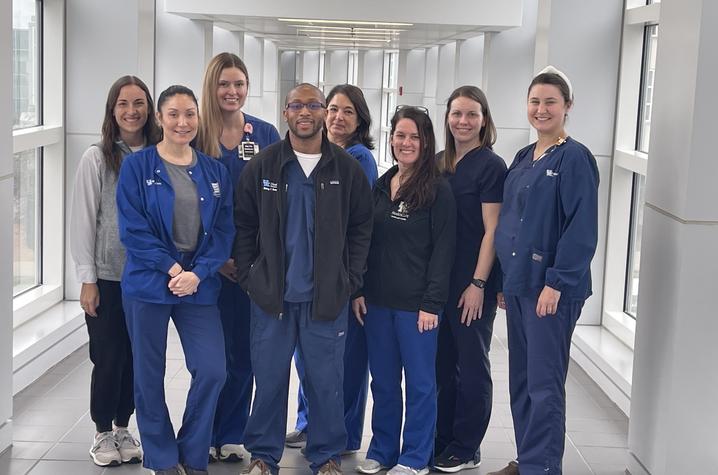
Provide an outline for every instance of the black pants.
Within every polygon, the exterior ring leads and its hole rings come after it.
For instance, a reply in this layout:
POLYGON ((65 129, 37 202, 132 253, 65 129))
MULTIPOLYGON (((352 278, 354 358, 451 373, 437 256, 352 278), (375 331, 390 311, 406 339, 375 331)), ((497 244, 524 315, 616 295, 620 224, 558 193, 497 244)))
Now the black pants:
POLYGON ((91 384, 90 414, 98 432, 112 431, 113 420, 117 426, 126 427, 134 410, 132 353, 123 310, 120 282, 102 280, 98 279, 97 283, 99 291, 100 304, 97 310, 97 317, 85 315, 89 338, 89 355, 93 365, 91 384))
POLYGON ((463 287, 450 293, 444 317, 440 323, 436 368, 437 380, 437 401, 438 405, 435 450, 437 456, 446 450, 463 461, 480 460, 478 449, 487 430, 491 414, 493 385, 492 384, 489 355, 493 327, 497 306, 496 293, 485 292, 481 318, 473 321, 468 327, 460 322, 461 309, 455 307, 463 287))

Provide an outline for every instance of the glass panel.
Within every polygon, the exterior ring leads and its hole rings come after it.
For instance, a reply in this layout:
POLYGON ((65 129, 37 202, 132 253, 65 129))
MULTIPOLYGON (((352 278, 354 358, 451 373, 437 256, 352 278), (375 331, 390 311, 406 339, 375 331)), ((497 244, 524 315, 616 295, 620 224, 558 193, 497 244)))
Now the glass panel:
POLYGON ((41 56, 41 3, 34 0, 13 0, 13 129, 36 126, 41 124, 40 62, 41 56))
POLYGON ((639 119, 636 150, 648 153, 649 148, 651 117, 656 62, 656 58, 658 35, 658 25, 646 26, 644 38, 644 46, 643 67, 641 88, 639 114, 639 119))
POLYGON ((325 52, 321 51, 319 55, 319 62, 318 81, 319 85, 323 85, 323 84, 325 80, 325 52))
POLYGON ((641 241, 644 210, 645 194, 645 176, 634 173, 630 234, 629 242, 624 311, 635 319, 637 315, 638 296, 639 284, 641 241))
POLYGON ((13 295, 17 295, 40 284, 40 246, 41 230, 40 226, 41 206, 40 178, 41 174, 41 149, 32 149, 14 154, 13 169, 14 211, 13 230, 13 295))

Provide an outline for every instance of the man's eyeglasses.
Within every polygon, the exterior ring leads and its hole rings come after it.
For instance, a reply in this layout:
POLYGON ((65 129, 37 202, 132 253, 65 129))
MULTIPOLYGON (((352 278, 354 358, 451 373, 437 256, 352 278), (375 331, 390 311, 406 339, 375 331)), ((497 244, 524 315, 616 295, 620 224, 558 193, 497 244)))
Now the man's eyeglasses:
POLYGON ((300 103, 302 102, 291 102, 286 105, 285 108, 293 112, 299 112, 306 107, 309 111, 314 112, 318 111, 326 107, 325 105, 320 102, 300 103))
POLYGON ((425 107, 421 106, 405 105, 397 105, 395 109, 395 114, 401 110, 404 109, 415 109, 427 115, 429 115, 429 110, 425 107))

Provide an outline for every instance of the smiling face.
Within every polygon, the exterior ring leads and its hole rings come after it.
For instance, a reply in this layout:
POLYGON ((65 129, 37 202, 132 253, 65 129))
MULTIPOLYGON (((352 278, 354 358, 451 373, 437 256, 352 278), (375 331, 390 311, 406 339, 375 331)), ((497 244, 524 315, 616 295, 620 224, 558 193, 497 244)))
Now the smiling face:
POLYGON ((482 129, 485 125, 485 120, 480 103, 468 97, 459 96, 452 101, 448 115, 448 122, 449 128, 456 144, 470 144, 475 142, 478 147, 480 142, 480 134, 482 129))
POLYGON ((327 108, 326 126, 328 134, 329 140, 340 145, 344 146, 352 135, 354 134, 358 126, 358 116, 354 105, 346 95, 341 93, 337 93, 332 98, 327 108))
POLYGON ((290 107, 285 107, 283 114, 288 125, 291 134, 294 138, 302 140, 309 140, 314 138, 321 133, 326 116, 326 108, 321 107, 313 111, 306 105, 313 104, 324 104, 323 99, 320 92, 312 87, 298 87, 291 91, 287 97, 287 106, 294 104, 300 104, 305 106, 294 112, 290 107))
POLYGON ((148 116, 148 106, 146 94, 138 85, 130 84, 121 88, 116 102, 113 109, 113 115, 120 131, 120 135, 126 142, 130 141, 132 137, 142 133, 142 130, 146 123, 148 116))
POLYGON ((566 115, 570 107, 566 102, 557 86, 550 84, 536 84, 530 89, 528 97, 527 115, 531 126, 535 128, 539 135, 555 136, 562 135, 564 127, 566 115))
POLYGON ((421 138, 415 121, 408 118, 402 118, 397 123, 391 138, 391 143, 393 155, 401 167, 411 169, 419 159, 422 147, 421 138))
POLYGON ((248 82, 245 74, 238 67, 229 67, 222 70, 217 83, 216 96, 220 109, 224 112, 236 112, 242 108, 246 100, 248 89, 248 82))
POLYGON ((176 94, 166 99, 157 114, 157 118, 163 130, 164 136, 162 141, 175 145, 187 145, 193 140, 197 133, 198 125, 198 112, 197 105, 191 97, 185 94, 176 94))

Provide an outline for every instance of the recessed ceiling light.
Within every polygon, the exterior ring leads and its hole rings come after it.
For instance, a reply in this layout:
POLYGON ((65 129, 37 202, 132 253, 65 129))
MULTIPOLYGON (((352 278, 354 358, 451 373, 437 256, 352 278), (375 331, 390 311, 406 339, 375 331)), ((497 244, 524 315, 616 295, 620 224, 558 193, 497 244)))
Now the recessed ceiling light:
POLYGON ((331 24, 350 25, 371 25, 408 27, 414 25, 411 23, 387 22, 359 21, 337 20, 313 19, 301 19, 281 18, 276 19, 282 22, 309 23, 331 24))
POLYGON ((406 29, 390 28, 373 28, 351 27, 346 26, 340 27, 341 26, 309 25, 301 25, 293 24, 288 26, 294 27, 300 29, 315 28, 325 30, 333 30, 363 32, 377 32, 396 33, 400 32, 407 31, 406 29))
POLYGON ((336 41, 359 42, 385 43, 391 42, 392 41, 387 39, 373 38, 351 37, 337 37, 315 36, 309 36, 310 39, 315 39, 336 41))
POLYGON ((399 33, 382 32, 364 31, 358 31, 350 29, 340 31, 332 30, 328 31, 320 28, 299 28, 298 31, 300 33, 327 33, 335 35, 368 35, 388 37, 395 36, 399 36, 399 33))

